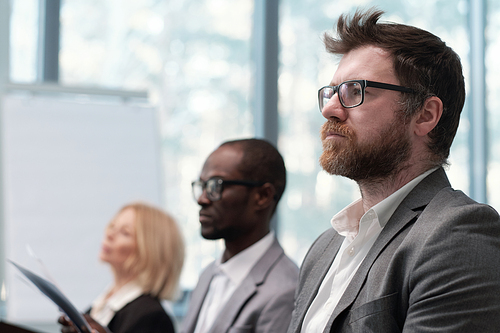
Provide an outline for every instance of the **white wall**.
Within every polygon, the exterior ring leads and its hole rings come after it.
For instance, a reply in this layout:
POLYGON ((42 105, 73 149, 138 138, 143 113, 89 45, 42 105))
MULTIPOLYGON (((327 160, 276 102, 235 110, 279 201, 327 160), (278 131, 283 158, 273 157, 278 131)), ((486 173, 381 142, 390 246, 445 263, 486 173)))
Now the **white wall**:
MULTIPOLYGON (((25 246, 30 246, 43 261, 65 294, 80 310, 84 310, 111 280, 108 268, 98 262, 98 254, 105 225, 120 207, 129 201, 142 200, 158 205, 162 202, 159 140, 155 109, 118 103, 78 102, 47 97, 26 97, 6 96, 3 102, 1 118, 4 207, 4 236, 6 257, 37 273, 42 273, 35 260, 29 256, 25 246)), ((43 322, 54 322, 58 316, 57 308, 40 293, 24 281, 11 265, 6 264, 7 320, 16 323, 43 322)))

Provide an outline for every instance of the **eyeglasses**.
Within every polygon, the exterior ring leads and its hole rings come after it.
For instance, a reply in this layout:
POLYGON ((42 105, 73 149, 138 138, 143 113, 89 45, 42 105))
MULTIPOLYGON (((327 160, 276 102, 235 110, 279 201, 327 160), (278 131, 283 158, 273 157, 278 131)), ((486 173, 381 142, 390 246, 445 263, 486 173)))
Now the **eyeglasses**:
POLYGON ((224 180, 220 178, 211 178, 206 181, 201 180, 193 181, 192 184, 192 191, 195 201, 198 201, 202 194, 205 189, 207 197, 212 202, 220 200, 224 185, 240 185, 250 187, 254 187, 261 186, 265 184, 264 182, 241 180, 224 180))
POLYGON ((318 96, 320 113, 336 92, 342 106, 345 108, 353 108, 359 106, 364 102, 365 94, 365 88, 370 87, 402 92, 413 93, 413 89, 401 86, 365 80, 348 80, 336 86, 325 86, 318 90, 318 96))

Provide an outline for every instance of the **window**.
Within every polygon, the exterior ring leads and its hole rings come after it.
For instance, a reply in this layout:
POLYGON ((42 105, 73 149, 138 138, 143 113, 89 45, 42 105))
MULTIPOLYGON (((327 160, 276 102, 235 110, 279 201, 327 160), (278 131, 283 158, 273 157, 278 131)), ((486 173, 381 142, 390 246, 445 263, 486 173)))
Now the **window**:
POLYGON ((253 116, 250 108, 252 85, 251 43, 253 2, 249 0, 187 1, 100 1, 75 0, 62 2, 61 15, 60 82, 69 85, 87 85, 111 88, 145 90, 149 91, 150 101, 158 108, 162 137, 162 153, 164 172, 164 196, 165 206, 177 219, 182 228, 189 248, 181 281, 184 287, 191 288, 196 284, 200 270, 219 253, 221 243, 211 241, 202 241, 199 230, 198 207, 191 194, 191 182, 198 177, 205 159, 212 150, 223 141, 239 137, 251 137, 254 132, 253 116))

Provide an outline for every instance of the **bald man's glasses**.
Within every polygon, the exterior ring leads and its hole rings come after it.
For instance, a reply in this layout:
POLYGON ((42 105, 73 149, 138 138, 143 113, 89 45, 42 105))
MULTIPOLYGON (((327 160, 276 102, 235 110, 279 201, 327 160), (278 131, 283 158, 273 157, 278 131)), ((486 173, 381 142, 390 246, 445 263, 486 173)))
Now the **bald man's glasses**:
POLYGON ((414 93, 413 89, 397 85, 365 80, 349 80, 351 81, 346 81, 336 86, 325 86, 318 90, 318 97, 320 112, 322 112, 324 107, 336 93, 342 106, 345 108, 353 108, 359 106, 364 102, 365 94, 365 88, 368 87, 397 91, 401 92, 414 93))
POLYGON ((207 197, 212 202, 220 200, 224 186, 231 185, 239 185, 249 187, 254 187, 261 186, 265 184, 264 182, 253 181, 243 180, 226 180, 219 178, 211 178, 206 181, 201 180, 193 181, 192 184, 192 193, 195 201, 198 201, 202 194, 205 189, 207 197))

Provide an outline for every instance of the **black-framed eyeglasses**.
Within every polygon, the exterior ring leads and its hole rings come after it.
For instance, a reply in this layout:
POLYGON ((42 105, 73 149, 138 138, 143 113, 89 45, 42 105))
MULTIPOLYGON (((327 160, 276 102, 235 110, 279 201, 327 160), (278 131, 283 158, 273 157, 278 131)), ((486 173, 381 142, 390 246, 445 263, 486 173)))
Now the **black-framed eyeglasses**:
POLYGON ((365 94, 365 88, 368 87, 411 93, 415 91, 410 88, 397 85, 365 80, 350 80, 341 83, 336 86, 325 86, 319 89, 318 94, 319 107, 321 112, 330 99, 337 93, 341 105, 345 108, 353 108, 359 106, 364 102, 365 94))
POLYGON ((254 187, 261 186, 265 184, 264 182, 244 180, 226 180, 219 178, 215 177, 209 179, 205 181, 201 180, 193 181, 192 184, 192 193, 196 202, 200 198, 205 189, 207 197, 212 202, 220 200, 223 189, 225 185, 240 185, 250 187, 254 187))

